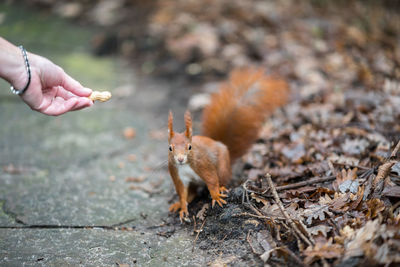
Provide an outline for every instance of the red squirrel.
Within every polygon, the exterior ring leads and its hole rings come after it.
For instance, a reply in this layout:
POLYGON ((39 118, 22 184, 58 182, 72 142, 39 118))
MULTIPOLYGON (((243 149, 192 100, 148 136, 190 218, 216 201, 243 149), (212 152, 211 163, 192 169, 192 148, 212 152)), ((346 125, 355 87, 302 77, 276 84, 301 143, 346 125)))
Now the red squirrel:
POLYGON ((202 127, 202 135, 192 136, 192 120, 189 110, 184 114, 186 129, 183 133, 173 132, 173 116, 170 110, 168 122, 168 138, 169 144, 168 169, 180 200, 170 206, 169 211, 175 212, 179 210, 180 221, 187 218, 188 212, 187 205, 196 197, 190 184, 202 182, 206 184, 212 199, 212 207, 216 203, 221 206, 226 203, 225 199, 227 190, 225 186, 231 181, 231 166, 238 158, 245 154, 250 147, 256 140, 265 118, 276 108, 286 103, 288 95, 288 85, 282 80, 274 79, 265 75, 262 69, 247 68, 233 70, 228 81, 221 85, 218 92, 212 95, 210 104, 203 110, 202 127))

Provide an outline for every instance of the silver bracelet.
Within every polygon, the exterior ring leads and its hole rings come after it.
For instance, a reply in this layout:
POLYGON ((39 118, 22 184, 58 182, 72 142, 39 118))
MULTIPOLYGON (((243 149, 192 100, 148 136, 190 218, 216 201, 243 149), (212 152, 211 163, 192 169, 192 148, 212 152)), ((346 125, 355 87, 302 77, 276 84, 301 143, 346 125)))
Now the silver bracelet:
POLYGON ((10 88, 13 94, 20 95, 21 95, 26 91, 30 84, 31 80, 31 72, 29 63, 26 51, 22 45, 19 46, 19 47, 21 50, 24 60, 26 68, 28 75, 28 80, 26 85, 23 89, 19 90, 15 89, 14 86, 10 86, 12 87, 10 88))

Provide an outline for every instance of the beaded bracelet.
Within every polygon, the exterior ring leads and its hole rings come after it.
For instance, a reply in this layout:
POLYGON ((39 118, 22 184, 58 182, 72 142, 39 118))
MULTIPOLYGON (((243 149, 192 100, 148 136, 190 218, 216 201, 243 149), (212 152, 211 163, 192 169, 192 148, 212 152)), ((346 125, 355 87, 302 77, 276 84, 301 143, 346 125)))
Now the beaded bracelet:
POLYGON ((15 86, 11 86, 11 88, 10 88, 13 94, 20 95, 21 95, 26 91, 30 84, 31 80, 31 72, 29 63, 26 51, 22 45, 19 46, 19 47, 21 50, 24 60, 26 68, 28 75, 28 80, 26 85, 22 90, 18 90, 13 87, 15 86))

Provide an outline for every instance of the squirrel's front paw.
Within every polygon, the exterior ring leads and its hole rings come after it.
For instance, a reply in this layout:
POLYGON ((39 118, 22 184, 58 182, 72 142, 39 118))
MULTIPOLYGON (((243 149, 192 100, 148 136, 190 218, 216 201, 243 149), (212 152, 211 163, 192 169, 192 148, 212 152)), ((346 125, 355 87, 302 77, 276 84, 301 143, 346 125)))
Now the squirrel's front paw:
POLYGON ((212 207, 214 207, 215 203, 218 203, 219 206, 222 207, 224 203, 225 204, 227 203, 223 198, 227 197, 227 195, 222 193, 224 192, 228 192, 228 188, 227 190, 224 186, 221 186, 218 193, 212 195, 212 207))
POLYGON ((191 220, 188 217, 189 213, 188 215, 187 205, 183 205, 179 202, 176 202, 169 207, 169 211, 171 212, 175 212, 179 210, 180 210, 179 213, 180 221, 183 222, 183 220, 186 221, 191 220))
POLYGON ((171 212, 175 212, 179 210, 181 206, 180 203, 181 202, 177 202, 175 203, 171 205, 170 204, 169 211, 171 212))

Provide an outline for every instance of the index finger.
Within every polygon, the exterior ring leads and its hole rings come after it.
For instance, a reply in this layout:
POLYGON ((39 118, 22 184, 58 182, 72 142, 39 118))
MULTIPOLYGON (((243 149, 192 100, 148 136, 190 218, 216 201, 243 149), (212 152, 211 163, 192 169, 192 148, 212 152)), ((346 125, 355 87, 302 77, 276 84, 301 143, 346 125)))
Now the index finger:
POLYGON ((64 72, 63 74, 64 74, 63 80, 62 87, 68 91, 69 91, 78 96, 85 97, 87 97, 91 95, 92 91, 91 89, 84 87, 77 81, 64 72))

